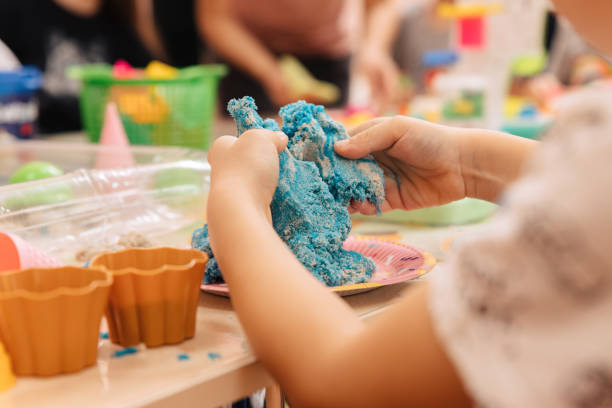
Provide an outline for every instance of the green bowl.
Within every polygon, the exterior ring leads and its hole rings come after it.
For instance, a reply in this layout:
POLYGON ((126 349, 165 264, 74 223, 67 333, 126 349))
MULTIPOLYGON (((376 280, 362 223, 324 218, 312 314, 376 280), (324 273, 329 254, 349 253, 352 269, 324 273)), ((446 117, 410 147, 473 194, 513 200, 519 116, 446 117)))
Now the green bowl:
POLYGON ((486 201, 469 198, 460 200, 443 205, 415 210, 409 211, 397 210, 391 211, 380 216, 366 216, 358 214, 353 214, 353 219, 374 219, 380 221, 409 224, 442 225, 453 225, 473 223, 486 219, 494 213, 498 206, 497 205, 486 201))

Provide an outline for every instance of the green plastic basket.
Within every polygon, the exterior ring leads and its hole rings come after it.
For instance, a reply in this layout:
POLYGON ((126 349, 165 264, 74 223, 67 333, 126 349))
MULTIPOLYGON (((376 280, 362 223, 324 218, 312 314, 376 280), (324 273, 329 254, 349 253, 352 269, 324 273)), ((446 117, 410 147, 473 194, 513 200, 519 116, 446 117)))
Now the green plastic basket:
POLYGON ((115 79, 112 74, 112 67, 103 63, 73 67, 68 72, 69 76, 82 81, 80 104, 83 126, 92 142, 98 142, 103 124, 106 103, 113 102, 117 104, 130 144, 161 145, 181 146, 206 150, 210 144, 215 115, 218 83, 228 70, 222 65, 198 65, 180 69, 178 75, 171 79, 115 79))

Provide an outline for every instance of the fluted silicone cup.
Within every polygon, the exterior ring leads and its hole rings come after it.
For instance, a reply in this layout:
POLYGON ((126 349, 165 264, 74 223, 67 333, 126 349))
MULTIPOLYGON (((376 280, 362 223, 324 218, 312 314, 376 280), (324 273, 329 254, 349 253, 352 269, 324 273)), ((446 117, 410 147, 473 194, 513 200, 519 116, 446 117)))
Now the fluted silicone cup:
POLYGON ((112 276, 109 272, 93 268, 58 267, 56 268, 34 268, 0 273, 0 340, 4 343, 11 358, 14 371, 18 376, 48 376, 79 371, 83 368, 95 364, 97 356, 97 347, 101 320, 107 305, 112 276))
POLYGON ((208 258, 206 254, 196 250, 162 247, 142 249, 128 249, 116 252, 101 254, 92 260, 91 266, 113 273, 114 281, 110 293, 109 307, 106 313, 111 341, 124 347, 133 346, 142 342, 148 347, 179 343, 195 336, 196 317, 200 286, 208 258))

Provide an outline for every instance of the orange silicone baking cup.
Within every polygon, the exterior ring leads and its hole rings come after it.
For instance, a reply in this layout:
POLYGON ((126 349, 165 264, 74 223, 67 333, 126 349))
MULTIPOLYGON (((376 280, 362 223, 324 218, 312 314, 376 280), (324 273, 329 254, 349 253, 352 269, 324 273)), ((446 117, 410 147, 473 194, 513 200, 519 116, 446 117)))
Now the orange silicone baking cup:
POLYGON ((58 267, 56 268, 34 268, 0 273, 0 338, 5 345, 12 360, 14 372, 21 376, 48 376, 79 371, 83 368, 95 364, 97 356, 97 348, 100 323, 107 305, 109 291, 113 279, 110 273, 98 269, 71 267, 58 267))
POLYGON ((111 341, 124 347, 133 346, 142 342, 148 347, 179 343, 194 336, 199 290, 208 256, 201 251, 166 247, 142 249, 128 249, 116 252, 101 254, 92 260, 91 266, 111 272, 115 280, 110 292, 109 306, 106 314, 111 341))

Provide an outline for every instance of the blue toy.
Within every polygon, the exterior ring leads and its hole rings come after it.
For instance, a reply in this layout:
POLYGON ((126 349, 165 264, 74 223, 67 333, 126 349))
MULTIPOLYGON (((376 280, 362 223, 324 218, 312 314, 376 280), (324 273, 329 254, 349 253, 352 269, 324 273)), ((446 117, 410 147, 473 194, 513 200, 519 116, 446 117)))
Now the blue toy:
MULTIPOLYGON (((351 200, 363 202, 368 200, 379 208, 384 198, 384 174, 372 157, 355 160, 344 159, 334 152, 334 143, 348 137, 344 128, 328 116, 322 107, 300 101, 283 107, 280 112, 283 123, 283 131, 289 138, 287 149, 279 154, 279 181, 271 205, 272 220, 275 230, 302 263, 317 278, 329 286, 337 286, 368 281, 375 267, 372 261, 358 253, 341 249, 350 231, 351 225, 347 207, 351 200)), ((227 108, 236 121, 239 135, 248 129, 259 128, 279 130, 277 123, 270 119, 264 120, 257 114, 255 102, 250 96, 230 101, 227 108)), ((210 258, 206 270, 204 283, 222 282, 222 276, 210 247, 207 224, 194 231, 191 247, 206 252, 210 258)))

